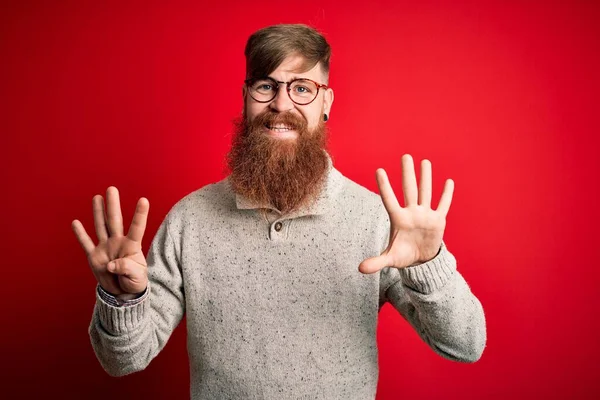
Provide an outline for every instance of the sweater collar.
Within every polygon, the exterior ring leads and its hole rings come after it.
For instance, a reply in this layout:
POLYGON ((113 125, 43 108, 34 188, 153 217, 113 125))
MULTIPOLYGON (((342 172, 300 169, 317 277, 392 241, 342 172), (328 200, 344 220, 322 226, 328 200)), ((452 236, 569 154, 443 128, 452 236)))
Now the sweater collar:
MULTIPOLYGON (((328 165, 326 173, 326 180, 324 185, 315 202, 310 205, 301 208, 284 216, 287 218, 292 218, 310 215, 321 215, 327 213, 333 205, 335 198, 343 183, 343 176, 338 170, 333 167, 331 157, 327 154, 328 165)), ((272 210, 279 213, 279 211, 275 209, 270 205, 256 203, 244 196, 236 193, 236 205, 238 209, 255 209, 264 208, 272 210)))

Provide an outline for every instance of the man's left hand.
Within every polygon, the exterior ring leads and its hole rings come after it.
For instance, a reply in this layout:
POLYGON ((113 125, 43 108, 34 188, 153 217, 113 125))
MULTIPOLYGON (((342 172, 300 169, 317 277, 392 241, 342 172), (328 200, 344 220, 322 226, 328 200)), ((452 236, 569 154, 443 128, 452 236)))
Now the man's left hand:
POLYGON ((374 273, 385 267, 403 268, 424 263, 434 258, 440 249, 445 228, 447 214, 451 204, 454 187, 453 179, 447 179, 436 211, 431 208, 432 186, 432 169, 430 160, 422 160, 421 167, 420 184, 418 189, 412 156, 405 154, 402 158, 402 185, 404 196, 404 207, 400 206, 389 182, 386 172, 382 169, 377 170, 376 177, 382 201, 389 215, 390 223, 390 238, 388 247, 381 255, 364 260, 359 267, 359 271, 363 273, 374 273))

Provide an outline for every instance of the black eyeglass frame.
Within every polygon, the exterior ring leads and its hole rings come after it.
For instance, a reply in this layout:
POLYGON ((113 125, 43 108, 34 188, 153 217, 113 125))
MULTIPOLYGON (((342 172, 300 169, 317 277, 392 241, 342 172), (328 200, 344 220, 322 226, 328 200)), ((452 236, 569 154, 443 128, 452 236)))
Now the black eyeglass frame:
POLYGON ((252 99, 260 103, 268 103, 274 100, 279 92, 279 87, 282 83, 286 85, 286 91, 291 101, 298 105, 307 105, 312 103, 318 96, 320 88, 328 89, 330 87, 328 85, 319 83, 313 80, 306 78, 296 78, 288 82, 278 81, 273 78, 269 77, 263 77, 261 78, 250 78, 243 81, 246 85, 249 93, 252 99), (299 80, 308 81, 316 85, 317 91, 313 99, 306 103, 300 103, 294 100, 291 96, 291 84, 299 80), (272 98, 268 100, 259 100, 252 96, 252 92, 251 85, 260 80, 269 80, 275 83, 275 89, 274 94, 272 98))

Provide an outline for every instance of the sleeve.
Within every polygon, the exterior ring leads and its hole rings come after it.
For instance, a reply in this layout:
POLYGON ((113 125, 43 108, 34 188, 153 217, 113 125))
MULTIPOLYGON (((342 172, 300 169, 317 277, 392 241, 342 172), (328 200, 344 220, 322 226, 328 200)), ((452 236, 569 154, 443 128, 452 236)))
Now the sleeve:
POLYGON ((393 306, 411 325, 425 342, 438 354, 451 360, 463 362, 475 362, 481 357, 486 343, 486 324, 482 305, 472 292, 464 278, 457 270, 456 260, 443 242, 437 257, 425 263, 400 269, 387 267, 380 272, 381 303, 390 302, 393 306))
POLYGON ((185 303, 180 253, 169 231, 169 215, 159 228, 152 242, 147 256, 149 283, 145 294, 138 303, 125 306, 115 306, 104 300, 98 291, 96 291, 96 301, 89 330, 92 347, 100 363, 107 373, 112 376, 121 376, 143 370, 164 347, 173 331, 181 320, 185 311, 185 303))
POLYGON ((114 296, 103 289, 101 285, 98 284, 97 287, 98 294, 101 300, 106 303, 115 307, 130 306, 134 305, 144 300, 148 293, 147 289, 135 298, 127 300, 122 300, 114 296))

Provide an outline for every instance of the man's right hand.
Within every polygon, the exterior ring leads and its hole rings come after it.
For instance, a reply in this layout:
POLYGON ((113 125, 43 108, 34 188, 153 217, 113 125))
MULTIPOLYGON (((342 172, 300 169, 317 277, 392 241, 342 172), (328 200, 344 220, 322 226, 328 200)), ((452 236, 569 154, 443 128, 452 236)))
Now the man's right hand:
POLYGON ((118 189, 112 186, 106 190, 107 203, 105 211, 103 196, 99 195, 93 197, 93 213, 96 232, 99 243, 95 245, 80 221, 75 219, 72 223, 72 228, 81 246, 85 252, 90 266, 98 282, 105 291, 123 300, 131 299, 145 290, 148 284, 147 263, 142 251, 142 240, 146 226, 149 209, 149 201, 145 198, 139 198, 134 216, 127 235, 124 236, 123 222, 118 189))

